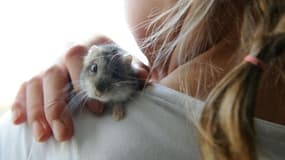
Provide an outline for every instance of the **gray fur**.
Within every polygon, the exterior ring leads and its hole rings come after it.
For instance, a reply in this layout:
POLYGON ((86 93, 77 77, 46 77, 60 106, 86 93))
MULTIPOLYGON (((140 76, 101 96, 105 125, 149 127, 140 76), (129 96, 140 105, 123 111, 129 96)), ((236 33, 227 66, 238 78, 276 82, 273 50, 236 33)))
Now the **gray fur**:
POLYGON ((132 95, 135 92, 139 89, 141 85, 141 81, 136 78, 134 69, 130 63, 126 63, 124 58, 129 54, 124 50, 114 44, 105 44, 107 45, 93 46, 89 49, 88 54, 84 58, 83 68, 81 72, 80 79, 80 86, 82 91, 86 93, 88 98, 93 98, 105 103, 111 103, 113 104, 126 102, 132 95), (97 72, 95 73, 91 71, 92 65, 97 65, 97 72), (96 92, 102 93, 97 97, 96 92))

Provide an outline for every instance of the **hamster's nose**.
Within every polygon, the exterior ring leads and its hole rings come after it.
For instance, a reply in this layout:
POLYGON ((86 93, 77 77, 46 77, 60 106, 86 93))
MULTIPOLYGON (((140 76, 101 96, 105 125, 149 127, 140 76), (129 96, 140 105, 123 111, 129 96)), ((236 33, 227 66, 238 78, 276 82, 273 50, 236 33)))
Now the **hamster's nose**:
POLYGON ((102 94, 108 87, 108 83, 104 82, 106 81, 103 81, 95 83, 96 91, 97 93, 98 91, 98 95, 102 95, 102 94))

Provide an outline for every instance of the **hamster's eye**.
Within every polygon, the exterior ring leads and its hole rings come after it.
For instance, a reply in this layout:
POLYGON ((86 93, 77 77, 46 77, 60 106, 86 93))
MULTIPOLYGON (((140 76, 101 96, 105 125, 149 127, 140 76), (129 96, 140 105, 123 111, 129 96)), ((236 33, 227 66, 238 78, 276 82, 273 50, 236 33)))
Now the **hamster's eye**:
POLYGON ((96 73, 97 71, 98 66, 97 65, 96 63, 95 63, 91 65, 89 71, 93 73, 96 73))

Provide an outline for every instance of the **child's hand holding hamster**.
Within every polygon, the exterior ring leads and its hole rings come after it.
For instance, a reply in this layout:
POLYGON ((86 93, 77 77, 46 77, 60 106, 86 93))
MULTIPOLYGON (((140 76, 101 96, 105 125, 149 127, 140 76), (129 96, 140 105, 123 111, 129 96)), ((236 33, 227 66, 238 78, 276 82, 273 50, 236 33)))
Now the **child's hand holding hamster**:
MULTIPOLYGON (((13 121, 16 125, 27 121, 32 128, 34 137, 39 141, 46 141, 52 134, 59 141, 69 140, 73 134, 73 124, 71 114, 68 109, 68 102, 66 93, 63 92, 68 84, 72 83, 73 88, 76 92, 80 92, 80 88, 84 87, 85 85, 80 79, 84 78, 84 72, 83 58, 88 51, 89 48, 95 44, 97 45, 114 43, 111 40, 104 36, 99 36, 86 46, 76 46, 70 49, 65 55, 63 60, 47 69, 45 72, 34 77, 25 83, 23 83, 17 95, 14 103, 12 106, 13 121)), ((103 112, 103 104, 96 100, 88 100, 86 106, 93 112, 97 114, 103 112)), ((138 61, 140 68, 136 68, 135 75, 138 79, 146 79, 148 72, 148 68, 138 61)), ((95 94, 103 97, 103 89, 99 87, 95 94)), ((90 74, 93 69, 94 72, 96 67, 92 66, 88 67, 89 71, 85 70, 90 74)), ((124 58, 128 61, 128 57, 124 58)), ((114 100, 109 101, 115 102, 114 100)))

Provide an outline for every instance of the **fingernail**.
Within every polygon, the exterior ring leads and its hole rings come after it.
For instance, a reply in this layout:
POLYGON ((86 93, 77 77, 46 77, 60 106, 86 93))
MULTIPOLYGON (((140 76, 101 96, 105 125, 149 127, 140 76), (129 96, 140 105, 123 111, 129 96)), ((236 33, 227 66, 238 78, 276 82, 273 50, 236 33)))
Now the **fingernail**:
POLYGON ((45 130, 41 123, 39 121, 35 121, 37 122, 34 122, 32 126, 33 130, 33 135, 34 135, 36 140, 40 142, 41 140, 42 142, 44 138, 45 140, 46 135, 45 134, 45 130))
POLYGON ((65 127, 63 123, 59 120, 53 120, 52 122, 52 126, 53 134, 56 140, 59 141, 63 141, 65 140, 63 136, 65 131, 65 127))

